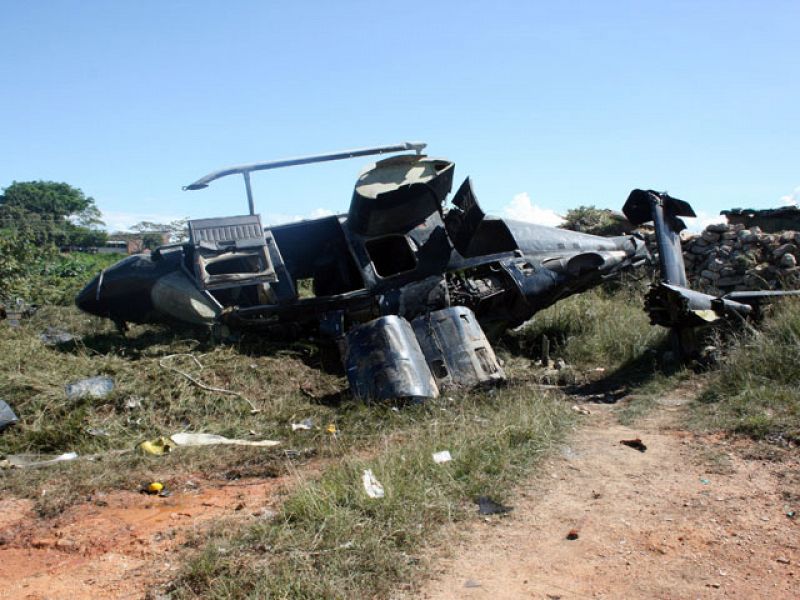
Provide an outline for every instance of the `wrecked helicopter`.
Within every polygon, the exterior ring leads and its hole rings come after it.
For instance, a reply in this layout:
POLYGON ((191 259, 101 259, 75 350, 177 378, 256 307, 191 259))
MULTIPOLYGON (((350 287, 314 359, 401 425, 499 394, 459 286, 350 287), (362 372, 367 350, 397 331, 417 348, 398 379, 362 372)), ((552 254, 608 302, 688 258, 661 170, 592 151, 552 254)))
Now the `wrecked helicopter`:
MULTIPOLYGON (((183 188, 198 191, 223 176, 243 175, 250 214, 188 221, 188 242, 160 246, 150 254, 131 255, 100 273, 75 299, 79 309, 113 320, 123 330, 127 323, 180 322, 212 327, 221 332, 246 331, 277 337, 313 336, 336 342, 354 396, 364 399, 434 399, 446 386, 470 386, 502 380, 505 376, 489 340, 501 332, 520 325, 541 310, 650 259, 644 239, 633 234, 609 238, 485 215, 467 177, 447 202, 453 183, 455 163, 423 154, 426 143, 407 143, 237 166, 213 172, 183 188), (348 213, 264 228, 255 208, 249 175, 255 171, 381 154, 393 154, 366 167, 357 178, 348 213)), ((647 307, 655 323, 671 327, 679 340, 686 340, 694 318, 747 312, 749 305, 738 300, 709 298, 687 289, 680 251, 680 216, 695 216, 688 204, 663 194, 635 189, 623 210, 633 224, 654 220, 660 252, 662 280, 651 292, 647 307)))

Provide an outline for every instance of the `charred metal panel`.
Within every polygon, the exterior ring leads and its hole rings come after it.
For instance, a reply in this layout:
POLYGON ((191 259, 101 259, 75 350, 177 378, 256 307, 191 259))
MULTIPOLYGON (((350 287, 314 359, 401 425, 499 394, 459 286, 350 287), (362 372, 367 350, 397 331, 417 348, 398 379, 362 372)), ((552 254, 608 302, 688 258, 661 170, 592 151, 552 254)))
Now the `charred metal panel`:
POLYGON ((622 238, 607 238, 590 234, 507 219, 503 219, 504 224, 508 227, 516 242, 526 256, 534 258, 553 256, 566 253, 605 250, 611 251, 618 249, 617 244, 622 238))
POLYGON ((332 296, 363 289, 364 281, 349 248, 338 217, 334 216, 316 220, 298 222, 271 228, 270 232, 274 238, 292 280, 313 279, 314 295, 319 296, 332 296))
POLYGON ((474 313, 466 307, 452 307, 428 313, 413 320, 412 326, 433 375, 440 386, 470 386, 504 380, 505 375, 486 336, 480 326, 474 313))
POLYGON ((363 400, 387 400, 394 399, 423 400, 438 397, 438 389, 410 323, 401 317, 391 315, 378 318, 352 328, 345 337, 343 359, 348 379, 354 396, 363 400))

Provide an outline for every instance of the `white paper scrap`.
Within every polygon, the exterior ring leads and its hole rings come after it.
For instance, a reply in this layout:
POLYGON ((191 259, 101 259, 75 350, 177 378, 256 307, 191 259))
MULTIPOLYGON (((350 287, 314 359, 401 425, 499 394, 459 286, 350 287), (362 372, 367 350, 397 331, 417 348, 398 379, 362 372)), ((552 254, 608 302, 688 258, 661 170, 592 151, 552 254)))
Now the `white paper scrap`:
POLYGON ((383 486, 376 478, 370 468, 363 471, 362 479, 364 488, 368 496, 375 499, 382 498, 384 497, 385 493, 383 486))
POLYGON ((437 452, 433 453, 432 457, 434 462, 438 464, 449 462, 452 460, 452 456, 448 450, 444 450, 437 452))

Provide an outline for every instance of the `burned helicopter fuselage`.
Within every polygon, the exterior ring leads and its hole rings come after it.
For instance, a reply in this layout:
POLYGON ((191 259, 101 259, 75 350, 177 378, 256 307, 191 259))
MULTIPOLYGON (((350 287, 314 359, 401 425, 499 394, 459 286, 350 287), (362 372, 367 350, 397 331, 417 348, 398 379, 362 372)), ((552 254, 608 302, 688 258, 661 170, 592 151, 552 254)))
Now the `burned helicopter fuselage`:
POLYGON ((417 154, 403 154, 379 161, 362 172, 356 184, 348 214, 263 228, 257 215, 189 221, 189 242, 161 247, 149 255, 132 256, 105 270, 82 291, 75 302, 85 311, 113 319, 120 324, 176 320, 260 332, 266 335, 313 335, 337 340, 353 391, 360 397, 435 397, 442 386, 479 383, 504 377, 484 330, 492 335, 525 322, 540 310, 565 297, 586 290, 620 271, 641 264, 648 256, 643 240, 635 236, 603 237, 484 215, 467 178, 457 190, 448 209, 444 203, 453 183, 454 163, 417 154))

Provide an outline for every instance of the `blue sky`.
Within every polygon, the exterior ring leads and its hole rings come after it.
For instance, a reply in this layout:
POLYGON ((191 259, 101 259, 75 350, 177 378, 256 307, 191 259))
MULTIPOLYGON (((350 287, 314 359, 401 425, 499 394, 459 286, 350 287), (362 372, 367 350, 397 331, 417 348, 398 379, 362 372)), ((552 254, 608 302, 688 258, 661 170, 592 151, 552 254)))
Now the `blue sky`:
MULTIPOLYGON (((800 99, 799 2, 468 2, 384 3, 340 0, 335 2, 25 2, 0 0, 0 187, 30 179, 67 181, 94 197, 112 227, 147 218, 200 217, 245 212, 241 178, 222 180, 203 191, 181 192, 181 186, 225 165, 410 140, 428 141, 430 153, 455 160, 457 181, 469 174, 487 212, 530 217, 585 204, 619 208, 634 186, 668 190, 709 216, 735 206, 770 207, 800 197, 800 99)), ((354 180, 365 161, 357 160, 255 174, 256 205, 267 221, 347 209, 354 180)))

